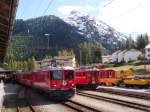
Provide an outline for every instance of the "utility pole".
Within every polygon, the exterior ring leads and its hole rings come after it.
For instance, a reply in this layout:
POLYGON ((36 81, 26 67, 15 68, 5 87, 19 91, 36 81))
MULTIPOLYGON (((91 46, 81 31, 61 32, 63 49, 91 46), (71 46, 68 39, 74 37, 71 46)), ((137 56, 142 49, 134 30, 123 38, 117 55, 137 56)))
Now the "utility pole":
POLYGON ((79 50, 80 56, 80 67, 82 64, 82 53, 81 49, 79 50))
POLYGON ((47 37, 48 41, 47 48, 49 51, 49 38, 50 34, 43 34, 47 37))

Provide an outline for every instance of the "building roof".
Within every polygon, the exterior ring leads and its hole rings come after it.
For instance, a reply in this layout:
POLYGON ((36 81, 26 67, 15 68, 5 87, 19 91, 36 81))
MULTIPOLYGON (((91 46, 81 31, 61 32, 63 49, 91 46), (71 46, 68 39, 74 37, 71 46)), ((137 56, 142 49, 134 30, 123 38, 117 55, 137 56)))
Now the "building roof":
POLYGON ((147 45, 146 45, 145 49, 150 49, 150 43, 147 45))
POLYGON ((129 52, 142 52, 136 49, 131 49, 129 50, 128 50, 124 53, 129 52))
POLYGON ((129 50, 126 49, 118 53, 118 55, 121 54, 123 54, 129 50))
POLYGON ((59 60, 66 60, 75 58, 75 56, 55 56, 54 59, 59 60))
POLYGON ((105 55, 107 56, 102 56, 102 58, 111 58, 111 55, 105 55))
POLYGON ((115 55, 121 52, 121 50, 119 50, 115 52, 111 55, 115 55))
POLYGON ((10 73, 15 72, 11 70, 7 70, 3 68, 0 68, 0 73, 10 73))
POLYGON ((12 31, 12 27, 15 19, 16 12, 16 8, 18 4, 18 1, 20 0, 0 0, 0 62, 3 62, 4 58, 5 57, 7 48, 9 43, 10 37, 12 31))

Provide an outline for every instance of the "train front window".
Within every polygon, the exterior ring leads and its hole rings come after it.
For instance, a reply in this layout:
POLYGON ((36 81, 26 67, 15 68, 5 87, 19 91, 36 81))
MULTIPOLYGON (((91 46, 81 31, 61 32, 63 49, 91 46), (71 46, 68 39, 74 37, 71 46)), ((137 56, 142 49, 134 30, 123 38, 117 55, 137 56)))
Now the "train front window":
POLYGON ((99 75, 99 73, 97 72, 93 72, 92 76, 94 77, 98 77, 99 75))
POLYGON ((66 79, 70 80, 74 78, 74 71, 70 70, 66 71, 65 72, 65 79, 66 79))
POLYGON ((52 71, 51 74, 51 79, 54 80, 62 80, 62 75, 60 70, 55 70, 57 71, 52 71))

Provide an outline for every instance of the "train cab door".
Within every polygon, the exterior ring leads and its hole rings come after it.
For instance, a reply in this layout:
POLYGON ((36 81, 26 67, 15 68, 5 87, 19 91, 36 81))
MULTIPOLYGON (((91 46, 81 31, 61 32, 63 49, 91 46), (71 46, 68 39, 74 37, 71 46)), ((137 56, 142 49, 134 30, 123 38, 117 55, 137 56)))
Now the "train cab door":
POLYGON ((62 88, 62 84, 63 76, 62 74, 64 73, 60 70, 53 70, 51 71, 50 72, 50 85, 51 89, 58 89, 62 88))
POLYGON ((65 70, 64 69, 63 80, 62 84, 64 88, 75 88, 75 79, 74 70, 65 70))
POLYGON ((88 82, 88 80, 86 71, 82 71, 84 72, 81 72, 80 76, 80 80, 79 78, 81 84, 87 84, 88 82))
POLYGON ((44 71, 43 75, 44 75, 45 80, 45 84, 48 89, 50 89, 50 71, 44 71))

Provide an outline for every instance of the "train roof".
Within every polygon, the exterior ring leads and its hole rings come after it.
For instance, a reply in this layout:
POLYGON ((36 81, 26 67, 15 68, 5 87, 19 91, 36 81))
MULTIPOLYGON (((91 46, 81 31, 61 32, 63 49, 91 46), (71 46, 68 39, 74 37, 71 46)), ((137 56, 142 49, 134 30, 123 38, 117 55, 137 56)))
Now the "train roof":
POLYGON ((100 71, 100 69, 96 68, 76 68, 77 71, 100 71))
POLYGON ((74 68, 69 66, 60 67, 62 66, 55 67, 49 66, 48 66, 44 66, 46 67, 39 68, 33 71, 39 71, 52 70, 74 70, 74 68))

